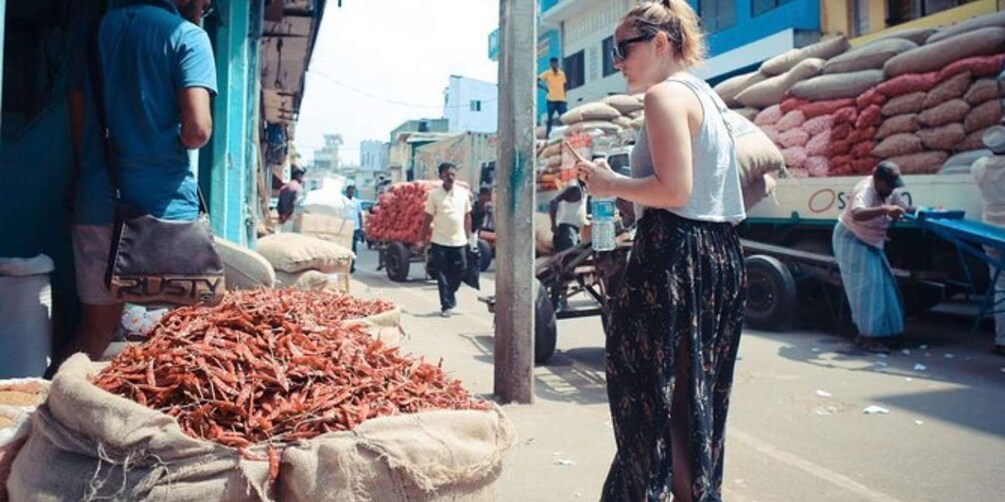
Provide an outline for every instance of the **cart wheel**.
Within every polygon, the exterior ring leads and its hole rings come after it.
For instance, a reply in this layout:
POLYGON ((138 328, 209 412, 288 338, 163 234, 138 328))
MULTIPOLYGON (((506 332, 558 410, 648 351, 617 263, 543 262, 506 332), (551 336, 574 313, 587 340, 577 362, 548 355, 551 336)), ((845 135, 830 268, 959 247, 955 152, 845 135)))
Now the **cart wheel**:
POLYGON ((789 320, 797 301, 795 281, 788 267, 782 261, 770 256, 756 255, 747 258, 745 262, 747 269, 748 294, 745 320, 751 327, 775 330, 782 328, 789 320))
POLYGON ((405 282, 409 276, 410 260, 410 251, 407 246, 400 242, 391 242, 384 252, 384 262, 388 278, 395 282, 405 282))
POLYGON ((536 281, 535 328, 535 346, 534 359, 536 364, 543 365, 549 360, 555 351, 557 340, 557 318, 547 290, 540 281, 536 281))
POLYGON ((483 272, 487 270, 490 266, 493 259, 491 246, 484 239, 479 239, 478 242, 480 261, 480 270, 483 272))

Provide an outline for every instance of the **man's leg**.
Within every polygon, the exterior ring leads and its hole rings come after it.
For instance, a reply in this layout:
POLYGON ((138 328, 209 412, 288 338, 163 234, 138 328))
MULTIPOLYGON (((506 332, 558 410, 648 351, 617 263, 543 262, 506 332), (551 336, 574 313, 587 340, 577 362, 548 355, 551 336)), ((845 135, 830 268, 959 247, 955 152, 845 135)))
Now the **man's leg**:
POLYGON ((449 285, 447 271, 450 267, 450 263, 447 257, 447 251, 449 248, 435 244, 431 244, 431 251, 434 264, 436 268, 436 275, 440 304, 441 312, 445 312, 452 308, 453 295, 449 285))
MULTIPOLYGON (((354 230, 352 240, 351 249, 354 255, 358 254, 357 253, 357 244, 360 237, 360 230, 354 230)), ((356 258, 354 258, 351 263, 350 273, 354 273, 355 270, 356 258)))
POLYGON ((552 129, 553 125, 553 118, 557 110, 556 103, 551 101, 547 101, 546 109, 547 109, 546 135, 546 139, 550 139, 550 133, 552 129))
POLYGON ((456 307, 456 301, 454 293, 459 290, 460 286, 463 282, 463 278, 467 268, 467 250, 465 246, 453 248, 453 256, 451 257, 452 265, 452 274, 450 278, 452 304, 452 308, 456 307))
MULTIPOLYGON (((993 350, 998 355, 1005 356, 1005 270, 999 276, 994 288, 993 303, 993 307, 995 322, 995 340, 993 350)), ((1000 258, 1000 254, 998 250, 994 248, 985 248, 987 253, 991 258, 996 260, 1000 258)))

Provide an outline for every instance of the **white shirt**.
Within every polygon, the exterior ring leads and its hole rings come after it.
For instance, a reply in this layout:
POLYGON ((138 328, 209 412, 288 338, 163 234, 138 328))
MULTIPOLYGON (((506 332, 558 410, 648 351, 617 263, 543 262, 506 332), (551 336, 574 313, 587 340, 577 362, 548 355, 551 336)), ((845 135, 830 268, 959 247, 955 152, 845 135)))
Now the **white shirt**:
POLYGON ((467 189, 455 184, 449 193, 440 186, 428 194, 426 201, 425 212, 433 217, 433 229, 431 242, 442 246, 457 247, 468 245, 468 238, 466 234, 464 225, 466 215, 470 213, 472 208, 471 201, 471 194, 467 189))
POLYGON ((348 199, 349 203, 346 208, 345 213, 345 219, 351 220, 353 231, 359 230, 360 216, 362 212, 361 200, 354 198, 348 199))
POLYGON ((983 222, 1005 228, 1005 156, 989 156, 977 160, 972 166, 971 172, 977 184, 984 203, 983 214, 983 222))

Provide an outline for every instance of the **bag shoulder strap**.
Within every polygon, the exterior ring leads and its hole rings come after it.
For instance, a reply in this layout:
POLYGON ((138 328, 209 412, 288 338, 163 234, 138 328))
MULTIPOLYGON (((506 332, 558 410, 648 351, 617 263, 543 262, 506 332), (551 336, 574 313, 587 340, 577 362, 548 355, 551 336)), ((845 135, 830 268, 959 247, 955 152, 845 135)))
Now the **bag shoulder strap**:
POLYGON ((99 38, 100 34, 101 20, 99 19, 95 24, 90 37, 87 59, 89 77, 94 103, 94 111, 100 139, 104 152, 109 179, 114 196, 117 203, 121 202, 121 196, 117 170, 115 163, 114 149, 108 126, 104 98, 104 85, 99 38))

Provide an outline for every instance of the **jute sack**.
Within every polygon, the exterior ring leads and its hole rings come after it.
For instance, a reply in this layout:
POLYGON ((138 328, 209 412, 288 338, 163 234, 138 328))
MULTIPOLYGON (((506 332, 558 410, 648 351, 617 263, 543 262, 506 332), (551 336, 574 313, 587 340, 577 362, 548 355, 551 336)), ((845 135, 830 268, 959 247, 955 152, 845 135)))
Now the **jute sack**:
POLYGON ((634 120, 626 116, 615 118, 612 122, 617 125, 623 129, 628 129, 632 127, 632 121, 634 120))
MULTIPOLYGON (((621 132, 622 128, 617 124, 608 120, 585 120, 580 122, 570 125, 568 130, 571 132, 592 131, 590 130, 599 131, 606 133, 615 134, 621 132)), ((614 119, 621 118, 620 115, 614 119)))
POLYGON ((759 128, 751 122, 732 110, 725 110, 723 116, 731 131, 735 141, 737 158, 741 181, 741 186, 752 184, 765 175, 774 173, 782 169, 786 164, 781 152, 771 139, 759 128))
POLYGON ((750 86, 765 80, 768 76, 758 71, 739 75, 726 79, 712 88, 728 106, 735 107, 740 105, 739 101, 736 101, 736 96, 742 91, 750 86))
POLYGON ((336 244, 314 237, 293 233, 280 233, 263 238, 258 241, 257 250, 274 268, 278 272, 296 273, 306 270, 316 270, 326 273, 335 272, 339 265, 352 260, 354 256, 350 250, 336 244))
POLYGON ((971 82, 971 76, 969 72, 963 72, 949 78, 927 92, 926 98, 923 105, 926 109, 934 107, 948 101, 963 97, 970 86, 971 82))
POLYGON ((400 307, 395 306, 392 310, 357 320, 347 321, 346 324, 353 325, 361 325, 372 336, 380 340, 386 345, 390 345, 395 346, 400 344, 402 333, 401 323, 400 322, 402 311, 400 307))
POLYGON ((873 43, 883 40, 894 39, 903 39, 908 40, 918 45, 923 45, 932 34, 939 30, 935 28, 927 27, 922 27, 895 31, 895 32, 877 38, 873 43))
POLYGON ((990 129, 997 126, 992 125, 988 127, 969 132, 965 139, 957 145, 954 151, 961 152, 985 148, 985 145, 983 141, 983 135, 990 129))
POLYGON ((937 42, 924 45, 893 57, 884 64, 884 71, 887 77, 893 77, 907 73, 922 73, 941 69, 954 61, 968 57, 999 53, 1005 46, 1005 29, 997 27, 986 27, 953 36, 937 42))
POLYGON ((796 83, 791 89, 791 94, 797 97, 813 101, 819 101, 840 98, 854 98, 883 81, 885 77, 881 70, 871 69, 861 71, 818 76, 796 83))
POLYGON ((760 71, 770 76, 776 76, 788 71, 807 59, 814 58, 822 60, 827 60, 844 52, 851 46, 844 35, 839 35, 799 49, 793 49, 765 61, 760 67, 760 71))
POLYGON ((890 38, 875 41, 858 48, 847 51, 828 60, 825 64, 823 70, 823 74, 831 74, 848 73, 874 69, 882 69, 885 62, 894 56, 917 47, 916 43, 900 38, 890 38))
POLYGON ((581 105, 570 110, 561 116, 562 123, 566 125, 571 125, 579 122, 588 121, 609 121, 622 115, 617 109, 607 104, 600 102, 594 102, 581 105))
POLYGON ((781 102, 792 86, 801 81, 810 78, 819 74, 823 66, 823 60, 811 57, 800 62, 789 71, 748 87, 737 95, 736 99, 745 106, 750 107, 764 108, 781 102))
MULTIPOLYGON (((268 462, 243 459, 235 449, 184 435, 174 418, 98 388, 87 380, 101 368, 82 354, 77 354, 63 364, 52 383, 48 400, 33 416, 29 439, 15 460, 8 485, 12 501, 112 500, 189 501, 199 500, 232 501, 272 500, 268 462)), ((252 453, 264 455, 266 451, 253 448, 252 453)))
POLYGON ((917 153, 925 150, 921 140, 916 134, 907 133, 893 134, 883 140, 872 150, 872 154, 877 157, 884 158, 889 158, 917 153))
POLYGON ((932 174, 937 173, 940 168, 948 158, 948 153, 940 151, 927 151, 907 155, 894 157, 889 160, 895 163, 900 167, 903 174, 932 174))
POLYGON ((280 271, 276 273, 277 280, 275 285, 278 287, 287 288, 305 291, 320 291, 325 289, 329 283, 329 278, 328 274, 315 270, 306 270, 301 272, 289 273, 280 271))
POLYGON ((876 137, 881 140, 894 134, 903 133, 912 133, 917 131, 920 126, 915 112, 908 114, 902 114, 889 117, 883 121, 878 130, 876 137))
POLYGON ((939 42, 953 37, 957 35, 988 27, 1005 27, 1005 12, 997 12, 991 14, 975 17, 952 25, 939 30, 929 36, 926 43, 931 44, 939 42))
POLYGON ((893 97, 883 105, 882 110, 883 116, 888 117, 907 114, 916 114, 923 111, 926 92, 919 92, 893 97))
POLYGON ((973 163, 979 159, 993 155, 992 151, 988 149, 979 149, 977 150, 972 150, 959 153, 947 159, 945 163, 940 167, 939 174, 962 174, 969 173, 973 163))
POLYGON ((921 124, 930 127, 935 127, 944 125, 955 122, 962 122, 967 116, 971 108, 963 99, 952 99, 936 106, 932 108, 926 109, 918 115, 918 119, 921 124))
POLYGON ((973 106, 975 106, 998 97, 999 91, 997 82, 995 78, 981 78, 972 83, 964 95, 964 99, 973 106))
POLYGON ((219 238, 215 239, 218 252, 223 260, 226 284, 228 289, 250 289, 258 287, 272 287, 276 280, 276 274, 271 264, 260 254, 250 249, 239 246, 229 241, 219 238))
POLYGON ((643 109, 643 104, 641 98, 634 96, 621 94, 608 96, 602 99, 601 102, 611 106, 623 115, 629 115, 629 114, 643 109))
POLYGON ((997 99, 993 100, 987 101, 973 108, 966 116, 964 123, 968 133, 986 128, 996 124, 1001 120, 1002 116, 1001 105, 997 99))
POLYGON ((534 213, 535 244, 535 249, 538 256, 547 256, 554 253, 553 233, 551 229, 551 222, 549 214, 539 213, 534 213))
POLYGON ((967 136, 967 132, 962 124, 955 122, 941 126, 920 130, 916 133, 925 147, 930 150, 952 150, 967 136))
POLYGON ((745 210, 749 210, 755 206, 764 199, 774 194, 777 183, 773 177, 769 175, 764 175, 749 185, 742 187, 742 193, 745 210))
POLYGON ((351 432, 327 434, 287 448, 283 455, 279 500, 294 502, 432 501, 496 501, 495 485, 501 473, 503 455, 515 442, 515 433, 509 420, 497 408, 489 411, 434 411, 374 419, 364 422, 351 432))

